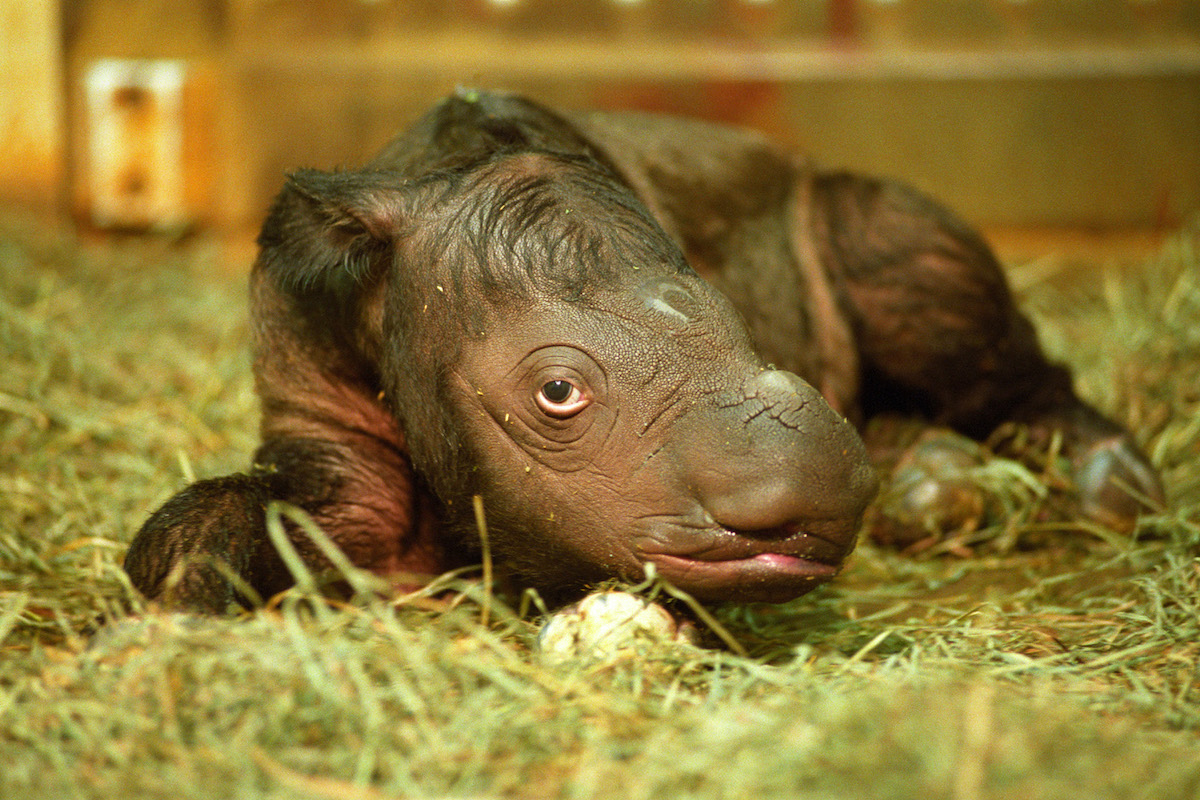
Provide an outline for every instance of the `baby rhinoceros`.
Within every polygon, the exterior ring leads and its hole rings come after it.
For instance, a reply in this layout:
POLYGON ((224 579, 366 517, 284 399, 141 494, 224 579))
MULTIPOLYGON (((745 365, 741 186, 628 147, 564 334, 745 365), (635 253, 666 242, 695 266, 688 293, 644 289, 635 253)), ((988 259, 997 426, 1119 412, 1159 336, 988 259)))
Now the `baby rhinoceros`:
MULTIPOLYGON (((473 496, 482 497, 492 550, 518 580, 563 599, 606 579, 642 580, 648 564, 677 587, 705 600, 781 601, 796 597, 839 573, 878 484, 855 425, 880 412, 902 410, 981 438, 1011 420, 1046 434, 1059 430, 1098 516, 1127 520, 1141 509, 1121 488, 1160 498, 1158 478, 1125 431, 1077 399, 1066 370, 1045 361, 1029 322, 1017 311, 996 261, 979 237, 925 197, 892 182, 815 171, 752 133, 693 121, 634 114, 556 112, 520 97, 464 91, 441 102, 360 171, 293 173, 266 217, 251 283, 256 385, 262 401, 262 441, 250 473, 195 482, 145 522, 124 563, 137 589, 172 605, 215 612, 246 599, 239 583, 267 598, 293 582, 268 535, 265 508, 275 499, 304 508, 355 565, 400 582, 478 560, 473 496)), ((302 557, 317 570, 330 565, 302 530, 287 532, 302 557)))

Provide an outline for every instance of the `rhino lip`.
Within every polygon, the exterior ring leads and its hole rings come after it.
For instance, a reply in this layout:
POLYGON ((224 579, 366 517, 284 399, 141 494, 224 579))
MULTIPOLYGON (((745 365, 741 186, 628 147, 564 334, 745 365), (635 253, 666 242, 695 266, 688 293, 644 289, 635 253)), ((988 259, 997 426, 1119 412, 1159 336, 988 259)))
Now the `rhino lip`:
POLYGON ((831 579, 839 573, 852 544, 840 544, 834 540, 796 525, 764 530, 741 531, 720 527, 691 532, 674 546, 643 547, 642 554, 645 559, 654 563, 663 577, 701 599, 738 599, 776 602, 794 598, 831 579))
POLYGON ((697 532, 700 536, 688 536, 690 547, 645 548, 643 552, 651 558, 660 556, 700 562, 717 562, 736 561, 771 556, 835 565, 840 564, 849 549, 835 541, 794 524, 767 529, 744 531, 717 526, 697 532))

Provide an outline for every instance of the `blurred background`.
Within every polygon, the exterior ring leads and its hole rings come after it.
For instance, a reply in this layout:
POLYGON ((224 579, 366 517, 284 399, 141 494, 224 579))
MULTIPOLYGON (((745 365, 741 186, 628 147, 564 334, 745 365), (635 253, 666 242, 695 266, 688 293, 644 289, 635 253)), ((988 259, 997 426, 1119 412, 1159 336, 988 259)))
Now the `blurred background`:
POLYGON ((300 166, 329 167, 358 165, 439 97, 460 85, 514 90, 565 107, 632 108, 691 115, 754 127, 825 165, 901 177, 947 202, 1017 258, 1055 241, 1148 246, 1200 210, 1200 0, 0 0, 0 207, 70 219, 90 231, 215 231, 248 243, 285 171, 300 166))

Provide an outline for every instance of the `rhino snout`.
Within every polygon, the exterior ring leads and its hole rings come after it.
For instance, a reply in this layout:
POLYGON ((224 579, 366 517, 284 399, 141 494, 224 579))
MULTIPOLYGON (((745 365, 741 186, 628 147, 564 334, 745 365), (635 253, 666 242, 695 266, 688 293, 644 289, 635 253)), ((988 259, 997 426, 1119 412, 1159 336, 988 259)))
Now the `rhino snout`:
POLYGON ((676 476, 682 496, 690 498, 693 509, 686 524, 662 527, 640 545, 640 559, 654 562, 660 574, 700 599, 782 602, 798 596, 835 576, 854 547, 862 515, 877 490, 877 480, 855 428, 830 408, 817 391, 792 373, 763 369, 750 375, 737 390, 708 394, 674 423, 672 431, 676 476))
POLYGON ((762 539, 783 538, 818 528, 829 530, 839 545, 852 546, 860 517, 877 490, 877 480, 855 427, 834 411, 814 388, 793 373, 767 369, 752 376, 738 392, 714 398, 714 404, 697 413, 687 437, 692 443, 683 461, 689 485, 708 515, 725 529, 762 539))

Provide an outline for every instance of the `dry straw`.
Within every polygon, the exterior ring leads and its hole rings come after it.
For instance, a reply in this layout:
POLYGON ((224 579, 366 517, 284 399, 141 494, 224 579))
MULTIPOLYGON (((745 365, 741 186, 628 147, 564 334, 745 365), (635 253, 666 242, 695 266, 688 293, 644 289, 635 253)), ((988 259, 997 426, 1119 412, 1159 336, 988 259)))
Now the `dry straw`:
MULTIPOLYGON (((0 692, 0 797, 509 798, 1180 798, 1200 796, 1200 391, 1200 230, 1183 231, 1151 262, 1120 273, 1089 269, 1068 281, 1038 282, 1022 291, 1051 351, 1077 366, 1081 390, 1137 430, 1169 483, 1170 508, 1144 521, 1131 539, 1073 520, 1033 536, 1026 519, 1008 533, 1008 545, 968 558, 946 554, 912 557, 864 545, 841 580, 793 604, 709 609, 746 652, 663 644, 613 659, 546 667, 530 654, 537 604, 497 595, 478 570, 447 576, 429 590, 389 599, 372 580, 342 565, 354 597, 336 602, 323 598, 315 575, 262 611, 226 619, 203 619, 148 611, 119 569, 125 545, 144 517, 187 480, 240 469, 254 446, 256 408, 250 385, 243 285, 217 278, 203 242, 80 244, 63 235, 8 228, 0 240, 0 692)), ((272 507, 272 520, 301 519, 291 508, 272 507)))

